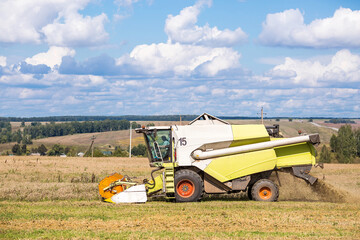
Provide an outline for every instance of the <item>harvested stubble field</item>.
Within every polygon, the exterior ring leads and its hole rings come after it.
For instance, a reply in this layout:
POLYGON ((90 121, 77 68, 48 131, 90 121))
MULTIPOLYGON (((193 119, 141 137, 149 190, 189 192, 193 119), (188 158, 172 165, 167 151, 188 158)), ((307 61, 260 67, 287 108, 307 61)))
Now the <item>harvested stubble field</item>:
POLYGON ((145 158, 70 158, 48 157, 0 157, 0 238, 13 239, 127 239, 273 239, 360 239, 360 201, 357 194, 360 189, 360 165, 327 164, 324 169, 315 168, 313 174, 321 179, 320 184, 312 188, 302 181, 284 173, 280 175, 280 202, 270 203, 248 201, 245 194, 222 196, 205 196, 202 202, 181 204, 157 200, 151 200, 145 204, 133 204, 115 205, 101 202, 97 192, 97 181, 114 172, 120 172, 128 175, 138 182, 149 175, 151 170, 145 158))

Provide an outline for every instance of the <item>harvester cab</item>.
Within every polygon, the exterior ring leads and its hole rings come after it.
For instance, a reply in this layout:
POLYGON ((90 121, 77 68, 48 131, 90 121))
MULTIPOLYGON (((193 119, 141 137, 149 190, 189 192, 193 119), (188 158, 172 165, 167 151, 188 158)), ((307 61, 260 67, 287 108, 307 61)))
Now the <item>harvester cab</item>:
POLYGON ((315 163, 316 152, 314 146, 320 143, 319 134, 314 134, 289 138, 280 138, 279 125, 267 127, 263 125, 231 125, 227 122, 208 114, 204 113, 185 126, 156 126, 136 129, 137 133, 143 134, 146 145, 150 166, 155 168, 151 173, 151 181, 145 179, 142 185, 136 184, 127 177, 115 174, 104 179, 99 186, 100 194, 105 201, 118 203, 125 202, 145 202, 148 196, 160 196, 180 202, 186 202, 199 201, 204 194, 221 194, 247 191, 250 199, 261 201, 274 201, 278 200, 279 192, 276 183, 269 179, 272 172, 283 171, 287 172, 312 184, 318 179, 308 174, 315 163))
POLYGON ((148 128, 135 129, 137 133, 143 133, 148 152, 148 157, 150 162, 150 166, 153 167, 161 166, 165 162, 172 162, 172 156, 171 151, 172 149, 170 144, 171 140, 171 127, 150 127, 148 128))

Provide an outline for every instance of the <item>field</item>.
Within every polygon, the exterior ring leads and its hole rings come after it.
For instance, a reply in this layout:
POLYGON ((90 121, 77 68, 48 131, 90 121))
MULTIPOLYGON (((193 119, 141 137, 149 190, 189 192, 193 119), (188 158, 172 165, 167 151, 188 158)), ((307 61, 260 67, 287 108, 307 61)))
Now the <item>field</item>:
POLYGON ((0 238, 9 239, 157 239, 304 239, 360 239, 360 201, 358 193, 360 189, 360 165, 326 164, 324 169, 317 168, 313 170, 313 175, 319 177, 320 184, 312 188, 302 181, 284 173, 280 175, 280 202, 268 203, 249 201, 244 193, 225 196, 213 195, 205 196, 202 202, 182 204, 153 199, 144 204, 134 204, 114 205, 101 202, 97 192, 97 182, 114 171, 128 175, 140 183, 144 177, 149 177, 151 169, 148 165, 148 160, 143 158, 71 158, 49 157, 4 157, 0 158, 0 238))

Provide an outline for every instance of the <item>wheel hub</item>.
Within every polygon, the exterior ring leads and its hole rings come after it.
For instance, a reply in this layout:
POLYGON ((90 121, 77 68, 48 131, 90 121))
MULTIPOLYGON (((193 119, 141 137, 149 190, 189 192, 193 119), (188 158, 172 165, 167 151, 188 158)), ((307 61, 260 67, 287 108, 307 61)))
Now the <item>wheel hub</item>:
POLYGON ((177 190, 178 194, 185 198, 191 197, 193 194, 195 190, 195 186, 193 182, 189 180, 186 179, 181 181, 177 184, 177 190))
POLYGON ((261 189, 260 187, 259 194, 260 198, 264 199, 265 200, 269 199, 272 195, 271 189, 267 187, 262 187, 261 189))

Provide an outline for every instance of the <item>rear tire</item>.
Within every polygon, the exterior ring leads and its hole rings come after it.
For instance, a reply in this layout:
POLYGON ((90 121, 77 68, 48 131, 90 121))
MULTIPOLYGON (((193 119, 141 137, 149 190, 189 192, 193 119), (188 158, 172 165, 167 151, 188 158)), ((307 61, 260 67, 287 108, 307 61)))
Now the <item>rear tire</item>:
POLYGON ((252 192, 252 185, 250 186, 249 184, 248 188, 247 193, 249 200, 253 200, 251 190, 252 192))
POLYGON ((252 186, 251 191, 251 195, 253 200, 260 201, 273 202, 278 200, 279 195, 279 191, 277 185, 272 181, 268 179, 260 179, 252 186))
POLYGON ((200 176, 196 172, 186 169, 182 170, 180 170, 176 172, 175 173, 175 196, 176 202, 192 202, 199 201, 201 198, 203 194, 203 181, 200 176))

